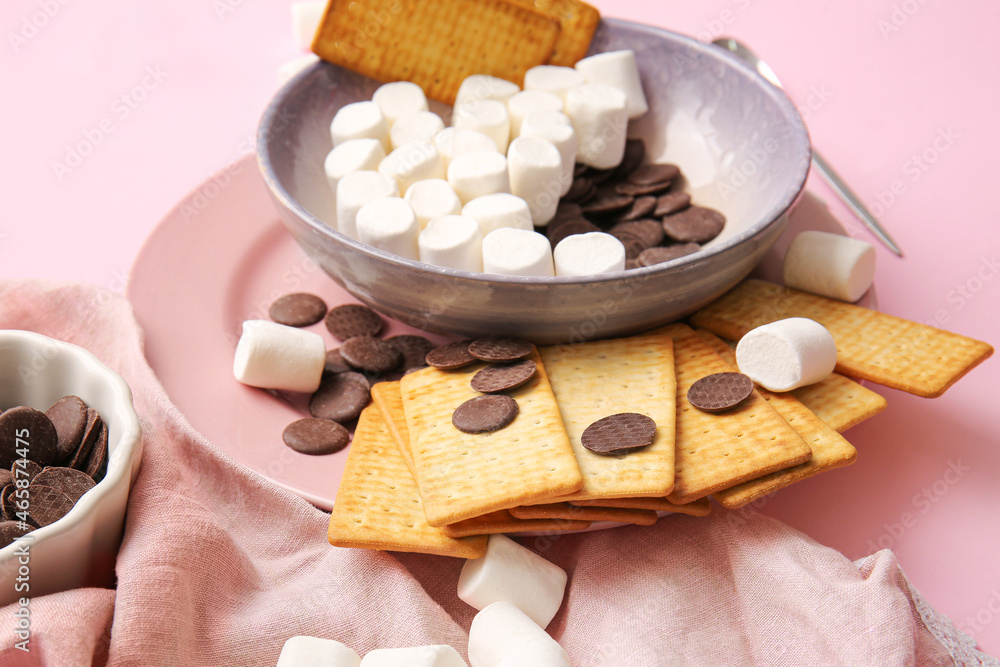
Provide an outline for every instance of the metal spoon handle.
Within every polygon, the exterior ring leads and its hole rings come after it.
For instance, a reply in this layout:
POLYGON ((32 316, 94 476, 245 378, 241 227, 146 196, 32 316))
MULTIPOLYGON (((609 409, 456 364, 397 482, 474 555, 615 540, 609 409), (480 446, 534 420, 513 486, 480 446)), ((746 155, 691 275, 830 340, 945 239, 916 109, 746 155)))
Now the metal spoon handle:
POLYGON ((892 252, 901 257, 903 253, 899 247, 861 201, 824 158, 814 149, 812 159, 813 163, 822 177, 872 233, 876 235, 892 252))

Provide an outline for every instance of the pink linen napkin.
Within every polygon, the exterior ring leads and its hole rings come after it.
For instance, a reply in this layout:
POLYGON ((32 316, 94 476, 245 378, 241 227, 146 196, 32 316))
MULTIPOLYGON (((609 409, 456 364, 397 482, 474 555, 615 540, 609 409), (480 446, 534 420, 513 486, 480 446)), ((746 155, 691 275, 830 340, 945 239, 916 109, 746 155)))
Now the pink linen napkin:
MULTIPOLYGON (((460 559, 333 548, 325 540, 328 515, 234 462, 196 432, 172 403, 143 357, 143 334, 126 299, 98 287, 28 281, 0 281, 0 327, 33 330, 89 349, 129 382, 144 430, 144 461, 129 500, 124 541, 117 562, 117 588, 70 591, 32 600, 32 653, 16 650, 12 606, 0 612, 0 665, 252 665, 273 666, 287 637, 303 634, 340 640, 362 655, 375 648, 448 643, 464 655, 474 610, 456 598, 460 559)), ((892 552, 884 550, 855 563, 781 523, 750 511, 729 512, 716 508, 711 517, 666 516, 653 527, 620 528, 584 534, 521 539, 523 543, 570 572, 565 603, 547 630, 565 647, 575 665, 970 665, 998 663, 975 649, 973 641, 927 605, 906 580, 892 552)))

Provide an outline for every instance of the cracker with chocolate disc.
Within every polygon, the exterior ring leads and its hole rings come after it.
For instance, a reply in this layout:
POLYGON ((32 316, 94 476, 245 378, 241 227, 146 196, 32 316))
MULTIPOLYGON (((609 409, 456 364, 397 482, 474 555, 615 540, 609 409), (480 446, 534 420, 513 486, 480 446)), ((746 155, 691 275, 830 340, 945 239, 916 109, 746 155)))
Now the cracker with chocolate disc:
POLYGON ((939 396, 956 381, 992 354, 992 345, 974 339, 851 304, 757 280, 747 280, 705 308, 691 316, 692 323, 729 340, 737 340, 757 326, 789 317, 805 317, 817 321, 829 330, 837 346, 838 355, 836 371, 854 378, 860 378, 927 398, 939 396))
MULTIPOLYGON (((725 507, 732 509, 741 507, 760 497, 822 472, 852 464, 857 456, 856 449, 838 433, 804 405, 790 393, 773 392, 760 388, 760 393, 806 442, 812 450, 812 456, 809 461, 714 493, 714 497, 725 507)), ((699 335, 710 344, 733 369, 736 365, 735 353, 725 342, 706 331, 698 331, 699 335)))
POLYGON ((708 498, 702 498, 683 505, 679 505, 671 502, 666 497, 634 497, 628 498, 585 500, 572 501, 571 505, 582 506, 596 506, 600 507, 638 509, 685 514, 692 516, 707 516, 711 511, 711 505, 708 498))
POLYGON ((383 82, 402 80, 412 81, 421 87, 429 98, 452 105, 461 82, 471 74, 488 74, 521 84, 526 69, 549 62, 560 34, 560 23, 556 18, 534 8, 500 0, 425 0, 403 3, 393 0, 329 0, 312 44, 312 51, 325 60, 383 82))
POLYGON ((531 357, 537 366, 537 373, 529 382, 509 392, 519 406, 518 417, 505 428, 491 433, 467 434, 455 429, 451 420, 455 408, 478 394, 470 387, 470 378, 483 366, 479 364, 458 372, 429 368, 404 376, 399 382, 419 489, 428 521, 432 525, 442 526, 497 510, 570 493, 580 488, 582 480, 544 365, 536 352, 531 357))
POLYGON ((544 347, 539 349, 584 479, 584 485, 579 491, 560 500, 638 496, 665 496, 673 489, 675 449, 675 392, 673 343, 669 335, 647 334, 632 337, 544 347), (584 431, 597 420, 619 412, 641 413, 655 422, 655 435, 652 444, 625 455, 610 456, 595 453, 584 446, 582 439, 584 431))
POLYGON ((541 532, 579 530, 585 529, 592 525, 590 521, 564 519, 556 518, 528 519, 519 519, 513 516, 509 510, 498 510, 481 516, 468 519, 452 524, 443 526, 442 530, 450 536, 455 537, 523 532, 541 532))
POLYGON ((755 390, 748 401, 733 410, 718 414, 705 413, 690 405, 687 399, 688 389, 701 377, 718 372, 728 372, 733 369, 691 328, 683 324, 671 324, 656 331, 673 336, 675 349, 677 390, 676 465, 673 491, 667 495, 669 500, 678 504, 685 504, 740 483, 805 462, 811 457, 811 449, 780 414, 755 390))
POLYGON ((510 512, 514 517, 524 519, 554 519, 596 521, 608 521, 647 526, 655 524, 658 518, 656 511, 637 509, 588 506, 579 506, 564 502, 554 503, 511 508, 510 512))
POLYGON ((487 537, 451 538, 440 529, 429 526, 424 516, 417 488, 377 407, 373 405, 364 410, 359 420, 338 489, 328 528, 328 540, 333 546, 427 553, 465 558, 477 558, 485 554, 487 537))
POLYGON ((578 0, 510 0, 522 6, 539 10, 557 18, 561 28, 548 64, 571 67, 586 55, 594 33, 600 21, 600 12, 594 7, 578 0))

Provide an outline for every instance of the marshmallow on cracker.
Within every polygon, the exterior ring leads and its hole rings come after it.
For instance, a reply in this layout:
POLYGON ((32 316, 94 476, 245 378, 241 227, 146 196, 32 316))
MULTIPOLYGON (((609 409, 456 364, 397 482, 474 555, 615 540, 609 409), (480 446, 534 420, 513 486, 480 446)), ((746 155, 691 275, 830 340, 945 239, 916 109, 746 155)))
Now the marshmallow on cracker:
POLYGON ((447 179, 463 203, 488 194, 510 192, 507 158, 501 153, 494 151, 477 151, 463 154, 454 158, 447 169, 447 179))
POLYGON ((377 139, 382 143, 384 150, 389 151, 388 122, 377 104, 371 101, 361 101, 348 104, 339 109, 332 120, 330 130, 334 147, 350 139, 367 138, 377 139))
POLYGON ((571 120, 577 135, 577 160, 596 169, 609 169, 619 165, 624 155, 628 119, 626 94, 620 89, 606 84, 588 83, 570 89, 566 95, 566 114, 571 120))
POLYGON ((482 272, 482 235, 478 223, 472 218, 460 215, 447 215, 430 221, 418 237, 419 257, 420 261, 442 267, 474 272, 482 272))
POLYGON ((570 667, 568 656, 563 648, 535 622, 515 605, 501 600, 487 606, 474 617, 469 634, 468 653, 471 667, 497 667, 502 664, 509 665, 520 664, 535 667, 570 667))
POLYGON ((387 197, 366 202, 359 210, 356 217, 357 240, 368 245, 405 258, 414 260, 418 260, 417 239, 420 229, 417 217, 409 203, 398 197, 387 197))
POLYGON ((604 84, 620 88, 627 97, 628 118, 633 119, 645 114, 649 109, 643 90, 634 52, 628 49, 597 54, 580 60, 574 65, 588 83, 604 84))
POLYGON ((531 137, 543 139, 552 143, 559 151, 562 161, 561 187, 560 196, 565 195, 572 185, 574 168, 577 151, 577 139, 575 131, 569 118, 564 113, 555 111, 537 111, 527 115, 522 122, 520 130, 520 137, 531 137))
POLYGON ((375 199, 399 196, 400 192, 395 180, 376 171, 365 170, 347 173, 338 181, 336 199, 337 221, 337 230, 352 238, 357 240, 356 219, 357 213, 364 204, 375 199))
POLYGON ((562 190, 563 168, 562 157, 558 149, 549 141, 534 137, 518 137, 511 142, 507 155, 507 163, 511 193, 524 199, 529 205, 533 222, 536 226, 544 226, 554 217, 562 190))
POLYGON ((833 373, 837 360, 837 350, 832 334, 821 324, 808 318, 792 317, 765 324, 746 333, 737 344, 736 357, 739 370, 761 386, 771 391, 785 392, 821 381, 833 373))
POLYGON ((253 387, 311 393, 318 388, 325 363, 326 347, 323 337, 313 332, 264 320, 248 320, 243 323, 242 334, 236 348, 234 363, 234 376, 239 382, 253 387))
POLYGON ((558 243, 553 252, 556 276, 587 276, 625 270, 625 249, 623 244, 615 237, 600 231, 570 235, 558 243))
POLYGON ((450 184, 445 179, 426 179, 413 184, 407 189, 404 198, 410 205, 416 215, 421 229, 425 228, 431 219, 448 215, 459 215, 462 211, 462 203, 450 184))
POLYGON ((396 81, 381 85, 372 95, 372 101, 378 105, 391 129, 392 125, 401 117, 417 112, 428 110, 428 103, 424 92, 417 84, 407 81, 396 81))
POLYGON ((472 199, 463 206, 461 213, 477 220, 484 236, 499 228, 510 227, 526 230, 533 230, 533 224, 529 206, 522 198, 509 193, 494 193, 472 199))
POLYGON ((871 286, 874 279, 876 255, 875 249, 870 243, 838 234, 818 231, 805 231, 797 235, 786 252, 783 264, 783 278, 786 286, 844 301, 853 302, 859 299, 871 286))

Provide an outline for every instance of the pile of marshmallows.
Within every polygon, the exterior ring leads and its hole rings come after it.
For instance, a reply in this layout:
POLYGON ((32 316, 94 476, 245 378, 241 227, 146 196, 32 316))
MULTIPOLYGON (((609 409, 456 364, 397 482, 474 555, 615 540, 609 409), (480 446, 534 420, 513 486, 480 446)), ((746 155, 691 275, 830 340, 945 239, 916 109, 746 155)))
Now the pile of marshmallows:
MULTIPOLYGON (((559 567, 503 535, 492 535, 489 539, 486 554, 480 558, 466 561, 459 576, 458 597, 479 610, 472 623, 469 635, 468 656, 471 667, 570 667, 569 659, 564 649, 544 630, 562 605, 568 574, 559 567)), ((371 650, 361 659, 355 651, 335 640, 296 635, 285 642, 276 667, 386 667, 404 665, 412 667, 468 667, 457 651, 449 645, 441 645, 371 650)))
POLYGON ((325 159, 325 172, 336 201, 336 229, 351 238, 400 257, 463 271, 516 276, 581 276, 624 270, 625 247, 609 234, 595 232, 564 240, 553 251, 547 238, 534 230, 552 221, 559 201, 572 184, 575 161, 597 169, 610 169, 622 162, 628 121, 648 111, 633 51, 626 50, 599 54, 580 60, 575 67, 539 66, 526 71, 523 90, 509 81, 486 75, 466 77, 457 93, 451 127, 446 127, 441 117, 430 111, 421 87, 406 81, 387 83, 376 90, 371 101, 351 103, 338 110, 330 126, 334 148, 325 159))

